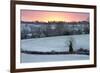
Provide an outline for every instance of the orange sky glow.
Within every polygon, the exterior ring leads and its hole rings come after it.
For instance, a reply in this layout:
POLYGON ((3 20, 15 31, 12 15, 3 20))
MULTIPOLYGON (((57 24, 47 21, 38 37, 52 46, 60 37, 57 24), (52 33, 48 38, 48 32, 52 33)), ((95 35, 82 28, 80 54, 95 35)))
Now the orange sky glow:
POLYGON ((81 12, 82 13, 76 12, 78 13, 74 12, 68 12, 54 11, 45 11, 31 10, 21 10, 21 21, 32 21, 30 22, 37 21, 47 22, 50 21, 59 21, 72 22, 84 21, 88 21, 89 19, 89 13, 85 13, 81 12))

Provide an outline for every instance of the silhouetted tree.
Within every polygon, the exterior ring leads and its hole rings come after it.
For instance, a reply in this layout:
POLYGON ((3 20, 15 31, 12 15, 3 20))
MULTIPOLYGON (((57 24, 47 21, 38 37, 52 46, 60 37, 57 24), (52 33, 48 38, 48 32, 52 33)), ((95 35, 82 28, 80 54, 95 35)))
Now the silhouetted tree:
POLYGON ((73 46, 72 41, 70 41, 69 48, 69 53, 73 53, 73 46))

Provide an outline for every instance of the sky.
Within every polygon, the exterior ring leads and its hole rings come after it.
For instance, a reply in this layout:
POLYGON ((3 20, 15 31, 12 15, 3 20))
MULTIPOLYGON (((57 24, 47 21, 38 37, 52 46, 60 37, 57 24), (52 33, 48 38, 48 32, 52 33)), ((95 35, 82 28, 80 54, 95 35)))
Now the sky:
POLYGON ((43 22, 54 21, 59 21, 72 22, 84 21, 88 21, 89 19, 89 13, 85 13, 81 12, 82 13, 78 12, 68 12, 54 11, 46 11, 32 10, 21 10, 21 21, 32 21, 30 22, 39 21, 43 22))

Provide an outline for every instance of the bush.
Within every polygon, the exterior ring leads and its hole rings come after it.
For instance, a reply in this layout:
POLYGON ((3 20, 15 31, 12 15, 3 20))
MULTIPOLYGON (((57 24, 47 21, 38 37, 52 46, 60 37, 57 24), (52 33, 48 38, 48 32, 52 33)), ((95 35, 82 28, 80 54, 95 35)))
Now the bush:
POLYGON ((76 53, 79 54, 89 55, 89 51, 90 50, 81 48, 77 50, 76 53))

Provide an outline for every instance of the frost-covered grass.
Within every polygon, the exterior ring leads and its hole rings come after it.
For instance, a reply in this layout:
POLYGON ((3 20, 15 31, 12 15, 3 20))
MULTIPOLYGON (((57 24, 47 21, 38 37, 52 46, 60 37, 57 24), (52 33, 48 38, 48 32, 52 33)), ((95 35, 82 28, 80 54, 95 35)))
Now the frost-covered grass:
POLYGON ((89 35, 74 35, 70 36, 61 36, 51 37, 41 38, 37 38, 31 39, 21 40, 21 47, 23 50, 34 51, 43 51, 43 52, 55 50, 53 51, 68 51, 69 49, 69 41, 72 40, 73 45, 73 49, 76 50, 81 48, 88 49, 89 49, 89 35))
MULTIPOLYGON (((73 47, 74 51, 79 49, 81 48, 90 50, 89 49, 89 36, 88 34, 86 35, 78 35, 64 36, 48 37, 43 38, 39 38, 27 39, 21 40, 21 48, 22 50, 33 51, 49 52, 54 51, 63 52, 64 50, 64 52, 69 50, 69 41, 71 40, 73 44, 73 47)), ((64 54, 60 55, 43 55, 27 54, 21 53, 21 60, 22 64, 24 62, 41 62, 56 61, 60 61, 75 60, 84 60, 89 59, 89 55, 85 55, 73 54, 68 54, 62 55, 64 54)))
POLYGON ((35 55, 29 54, 27 54, 21 53, 21 62, 24 63, 29 63, 33 62, 31 63, 38 62, 46 62, 59 61, 69 61, 73 60, 71 61, 76 60, 88 60, 89 58, 89 56, 87 55, 81 55, 75 54, 61 55, 37 55, 33 54, 35 55))

